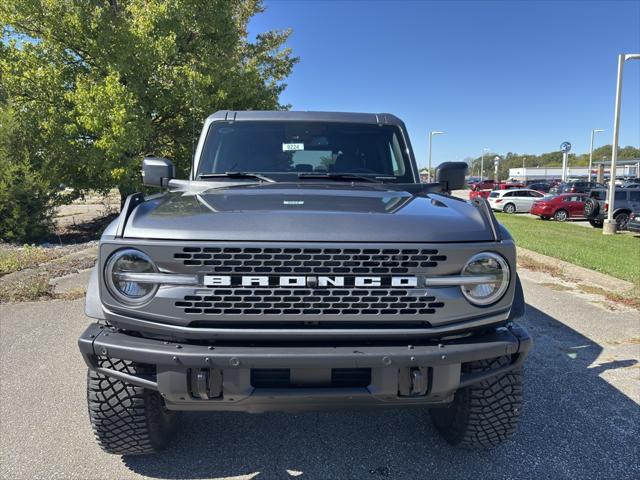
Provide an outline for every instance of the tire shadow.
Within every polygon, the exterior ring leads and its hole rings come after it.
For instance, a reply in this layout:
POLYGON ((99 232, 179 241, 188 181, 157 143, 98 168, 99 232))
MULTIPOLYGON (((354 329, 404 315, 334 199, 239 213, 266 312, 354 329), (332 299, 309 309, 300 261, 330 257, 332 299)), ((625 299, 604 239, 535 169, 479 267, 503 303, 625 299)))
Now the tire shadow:
POLYGON ((563 478, 640 478, 640 410, 636 403, 599 376, 603 371, 633 366, 638 362, 633 359, 610 362, 591 367, 602 351, 601 346, 528 304, 526 326, 536 343, 525 366, 525 404, 518 431, 512 440, 492 451, 467 451, 446 444, 431 426, 426 408, 386 408, 366 410, 292 414, 270 413, 255 415, 240 413, 183 413, 178 438, 161 454, 150 456, 125 456, 122 461, 130 470, 149 477, 174 479, 231 477, 252 478, 358 479, 367 478, 563 478))

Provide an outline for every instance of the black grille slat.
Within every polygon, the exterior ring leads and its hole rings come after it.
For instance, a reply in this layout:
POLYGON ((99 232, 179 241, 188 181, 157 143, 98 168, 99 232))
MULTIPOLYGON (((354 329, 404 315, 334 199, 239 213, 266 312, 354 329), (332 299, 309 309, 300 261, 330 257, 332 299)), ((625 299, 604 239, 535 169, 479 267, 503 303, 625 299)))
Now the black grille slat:
POLYGON ((330 315, 341 314, 432 314, 444 306, 444 302, 437 302, 434 296, 417 296, 413 289, 377 288, 370 291, 335 289, 285 289, 281 288, 270 290, 242 287, 226 289, 211 289, 199 296, 187 295, 175 301, 174 306, 187 314, 225 315, 268 314, 330 315))
POLYGON ((386 275, 415 273, 421 269, 437 267, 439 262, 446 261, 447 257, 436 250, 416 249, 384 249, 368 248, 364 249, 312 248, 256 248, 218 247, 212 248, 184 247, 179 251, 174 253, 173 258, 188 267, 207 267, 211 273, 238 274, 257 273, 330 274, 367 274, 386 275))

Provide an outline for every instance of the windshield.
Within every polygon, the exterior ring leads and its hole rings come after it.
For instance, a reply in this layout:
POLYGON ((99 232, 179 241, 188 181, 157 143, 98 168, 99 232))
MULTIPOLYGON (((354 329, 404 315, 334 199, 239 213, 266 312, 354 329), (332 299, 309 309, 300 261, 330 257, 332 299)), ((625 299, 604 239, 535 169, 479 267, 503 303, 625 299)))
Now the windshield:
POLYGON ((409 183, 414 182, 408 156, 399 131, 396 126, 344 123, 268 121, 262 122, 213 123, 209 130, 197 172, 198 176, 215 173, 238 172, 262 173, 277 180, 297 179, 300 173, 356 174, 377 179, 409 183))

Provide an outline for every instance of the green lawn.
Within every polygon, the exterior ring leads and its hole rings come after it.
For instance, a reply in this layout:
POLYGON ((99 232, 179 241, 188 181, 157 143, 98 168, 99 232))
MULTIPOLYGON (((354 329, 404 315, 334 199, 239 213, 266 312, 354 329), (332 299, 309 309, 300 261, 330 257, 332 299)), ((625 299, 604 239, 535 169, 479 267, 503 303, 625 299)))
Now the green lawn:
POLYGON ((539 220, 521 216, 496 213, 499 222, 504 224, 516 240, 516 244, 530 250, 534 251, 619 278, 633 282, 636 286, 640 286, 640 239, 628 234, 620 234, 612 236, 602 235, 602 230, 590 228, 573 224, 539 220))

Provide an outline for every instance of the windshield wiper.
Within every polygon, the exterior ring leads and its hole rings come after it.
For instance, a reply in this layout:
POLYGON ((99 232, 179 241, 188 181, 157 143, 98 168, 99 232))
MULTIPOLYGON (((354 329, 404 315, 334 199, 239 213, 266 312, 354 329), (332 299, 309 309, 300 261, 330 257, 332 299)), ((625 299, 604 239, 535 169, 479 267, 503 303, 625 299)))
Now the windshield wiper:
POLYGON ((373 177, 364 176, 355 174, 343 173, 337 173, 307 172, 303 172, 298 174, 298 178, 303 179, 319 179, 342 180, 353 181, 353 180, 369 182, 378 183, 382 183, 381 181, 373 177))
POLYGON ((200 179, 225 178, 255 178, 265 182, 272 183, 277 182, 273 179, 256 173, 233 171, 228 172, 220 173, 213 173, 199 174, 198 177, 200 179))

